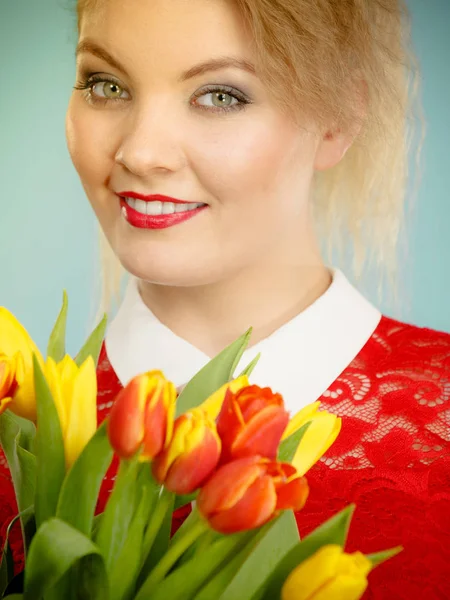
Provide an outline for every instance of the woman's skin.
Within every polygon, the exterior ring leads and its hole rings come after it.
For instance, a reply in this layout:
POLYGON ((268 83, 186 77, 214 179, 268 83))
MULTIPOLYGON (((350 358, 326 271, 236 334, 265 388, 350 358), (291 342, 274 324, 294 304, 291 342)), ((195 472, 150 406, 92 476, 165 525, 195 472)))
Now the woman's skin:
MULTIPOLYGON (((323 262, 313 230, 309 200, 314 171, 333 167, 341 160, 353 139, 338 130, 319 131, 312 122, 300 127, 279 108, 250 65, 254 65, 252 39, 233 3, 220 0, 110 0, 100 3, 83 17, 77 59, 77 85, 91 86, 90 91, 74 89, 68 109, 66 127, 69 150, 89 200, 113 250, 125 268, 139 279, 142 299, 165 325, 211 357, 253 325, 252 345, 270 334, 321 296, 330 284, 331 276, 323 262), (208 207, 189 220, 165 229, 152 230, 133 227, 124 217, 117 194, 122 191, 164 195, 192 202, 205 203, 208 207), (245 67, 198 68, 203 64, 228 57, 245 62, 245 67), (99 74, 100 82, 85 84, 92 73, 99 74)), ((301 104, 301 97, 292 97, 292 104, 301 104)))

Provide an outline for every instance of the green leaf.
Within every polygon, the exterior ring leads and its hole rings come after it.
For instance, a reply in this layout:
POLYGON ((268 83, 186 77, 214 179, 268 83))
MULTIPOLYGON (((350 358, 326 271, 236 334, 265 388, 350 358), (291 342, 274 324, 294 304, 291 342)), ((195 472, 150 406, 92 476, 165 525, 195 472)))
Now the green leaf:
POLYGON ((255 357, 249 364, 242 372, 239 376, 244 376, 245 374, 248 378, 250 376, 257 364, 261 356, 261 353, 258 353, 255 357))
POLYGON ((50 336, 47 349, 47 353, 49 357, 53 358, 55 362, 59 362, 65 357, 65 353, 66 328, 68 308, 68 297, 65 289, 63 292, 63 301, 61 309, 50 336))
POLYGON ((247 332, 226 348, 208 363, 189 381, 180 394, 177 400, 177 415, 184 413, 200 404, 221 387, 232 379, 235 370, 248 344, 251 334, 251 327, 247 332))
POLYGON ((291 463, 293 460, 300 442, 310 425, 312 421, 309 421, 288 437, 280 443, 277 459, 278 461, 291 463))
MULTIPOLYGON (((161 525, 151 547, 151 549, 147 557, 144 556, 144 563, 140 571, 138 578, 138 590, 147 578, 151 571, 157 564, 161 558, 167 551, 169 546, 172 523, 172 517, 174 501, 174 494, 170 494, 167 507, 165 511, 165 515, 161 525)), ((167 492, 163 489, 163 493, 167 492)))
POLYGON ((135 586, 140 567, 143 538, 145 527, 148 517, 148 505, 150 501, 152 492, 147 486, 142 489, 140 502, 131 522, 126 540, 121 550, 117 556, 115 562, 110 578, 111 584, 111 600, 132 600, 135 586))
POLYGON ((107 435, 107 423, 104 421, 87 444, 67 474, 62 486, 56 512, 56 516, 74 527, 81 532, 90 537, 92 532, 94 515, 101 484, 113 457, 113 453, 107 435))
POLYGON ((278 563, 268 578, 267 586, 263 598, 265 600, 277 600, 280 596, 280 592, 283 585, 288 576, 295 567, 308 558, 324 545, 331 544, 337 544, 344 548, 347 537, 348 531, 355 506, 350 505, 333 517, 317 528, 310 534, 292 548, 278 563))
POLYGON ((88 562, 84 562, 84 566, 88 567, 91 574, 89 590, 81 598, 93 600, 107 600, 109 596, 108 583, 103 559, 99 550, 91 540, 69 525, 56 518, 50 518, 39 528, 31 545, 25 573, 24 600, 39 600, 54 587, 57 583, 73 566, 86 557, 90 557, 88 562))
POLYGON ((51 393, 36 356, 33 356, 37 412, 36 456, 37 460, 35 511, 37 529, 48 519, 55 515, 60 491, 65 475, 65 459, 63 439, 59 418, 51 393))
POLYGON ((299 538, 298 529, 294 515, 292 511, 284 511, 278 518, 266 525, 262 535, 258 539, 254 548, 233 579, 220 596, 220 600, 234 600, 238 598, 244 600, 251 599, 260 592, 261 587, 279 563, 298 543, 299 538))
MULTIPOLYGON (((162 581, 153 588, 151 596, 152 600, 164 600, 168 598, 171 600, 191 600, 209 578, 217 571, 220 566, 244 546, 250 539, 252 533, 246 532, 245 533, 223 536, 209 547, 207 552, 195 556, 171 573, 162 581)), ((211 596, 208 598, 216 598, 216 596, 211 596)))
POLYGON ((23 600, 24 598, 25 597, 21 594, 13 594, 11 595, 7 595, 9 596, 5 597, 5 600, 23 600))
POLYGON ((376 553, 372 554, 366 556, 366 558, 372 562, 372 568, 374 568, 398 554, 402 551, 404 547, 398 546, 393 548, 376 553))
POLYGON ((229 559, 222 567, 195 596, 195 600, 209 600, 213 598, 219 598, 221 593, 225 590, 226 587, 237 573, 240 567, 248 557, 255 544, 255 540, 251 539, 248 543, 244 545, 240 551, 236 549, 237 551, 233 552, 234 556, 229 559))
POLYGON ((35 530, 34 514, 28 510, 34 503, 36 483, 36 458, 29 450, 33 447, 36 431, 34 424, 30 421, 17 416, 10 411, 7 411, 0 416, 0 442, 6 456, 14 486, 17 503, 21 518, 22 535, 24 540, 24 547, 26 552, 35 530))
POLYGON ((133 515, 137 490, 139 464, 137 459, 133 459, 129 461, 121 461, 118 473, 113 490, 109 498, 102 518, 100 522, 95 540, 104 558, 106 568, 109 576, 112 576, 116 558, 121 551, 126 541, 130 525, 133 515))
POLYGON ((176 510, 180 508, 189 504, 195 500, 198 494, 198 491, 188 495, 178 495, 175 497, 174 510, 176 510))
POLYGON ((75 358, 75 363, 79 366, 90 356, 92 355, 95 365, 97 365, 99 356, 104 339, 105 332, 107 324, 107 315, 105 314, 100 322, 91 334, 88 339, 75 358))

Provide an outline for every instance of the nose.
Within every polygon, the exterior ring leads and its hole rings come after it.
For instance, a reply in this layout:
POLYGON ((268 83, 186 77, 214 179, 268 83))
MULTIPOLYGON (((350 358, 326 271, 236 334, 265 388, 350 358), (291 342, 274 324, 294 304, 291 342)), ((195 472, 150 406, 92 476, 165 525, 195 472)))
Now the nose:
POLYGON ((180 127, 176 122, 167 105, 133 112, 129 113, 123 123, 123 135, 119 138, 119 142, 115 156, 115 162, 119 164, 137 176, 144 177, 154 172, 174 172, 180 170, 186 163, 180 136, 180 127))

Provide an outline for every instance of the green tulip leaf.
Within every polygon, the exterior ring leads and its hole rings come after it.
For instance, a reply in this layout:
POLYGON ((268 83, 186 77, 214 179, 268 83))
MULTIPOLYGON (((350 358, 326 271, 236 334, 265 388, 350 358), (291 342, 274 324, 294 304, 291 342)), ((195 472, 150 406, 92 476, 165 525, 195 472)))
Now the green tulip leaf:
POLYGON ((77 596, 86 600, 107 600, 109 596, 108 582, 104 562, 99 550, 90 539, 66 523, 56 518, 50 518, 39 528, 31 545, 25 572, 24 600, 41 600, 45 594, 51 592, 60 579, 81 561, 83 565, 83 572, 89 572, 89 587, 84 586, 84 582, 80 580, 80 589, 74 590, 77 596))
POLYGON ((153 568, 157 565, 161 558, 168 550, 172 525, 172 517, 175 495, 169 492, 163 488, 162 492, 154 506, 144 539, 143 558, 143 563, 138 576, 137 585, 138 589, 143 585, 153 568), (150 536, 151 545, 149 551, 147 546, 149 541, 148 531, 157 512, 161 516, 156 519, 157 531, 154 535, 150 536))
POLYGON ((115 566, 116 558, 122 550, 127 538, 129 529, 133 516, 138 485, 139 463, 136 458, 129 461, 121 461, 113 490, 109 498, 95 537, 95 541, 104 558, 106 568, 109 576, 113 576, 113 567, 115 566))
POLYGON ((195 596, 195 600, 209 600, 213 598, 220 598, 221 593, 225 590, 227 586, 237 574, 242 564, 246 561, 257 541, 253 538, 239 550, 233 553, 233 555, 208 582, 195 596))
POLYGON ((280 443, 277 458, 278 461, 291 463, 293 460, 297 450, 300 443, 311 423, 310 420, 280 443))
POLYGON ((36 485, 36 456, 30 451, 34 446, 36 431, 34 424, 28 420, 17 416, 10 411, 7 411, 0 416, 0 442, 7 460, 13 482, 18 507, 20 514, 23 540, 26 552, 35 530, 35 525, 33 511, 29 510, 34 504, 36 485))
POLYGON ((372 568, 376 567, 403 551, 403 547, 398 546, 393 548, 375 553, 367 555, 366 558, 372 562, 372 568))
POLYGON ((134 589, 139 571, 142 551, 143 536, 148 517, 148 507, 150 503, 152 490, 147 487, 143 487, 140 496, 140 501, 134 514, 129 528, 127 537, 121 550, 115 558, 115 563, 111 571, 110 581, 111 583, 111 600, 131 600, 134 595, 134 589))
POLYGON ((298 543, 299 537, 296 521, 292 511, 284 511, 276 519, 265 526, 263 534, 257 537, 256 543, 249 555, 229 584, 218 598, 218 600, 234 600, 238 598, 245 600, 250 600, 259 595, 262 586, 283 558, 287 556, 298 543))
POLYGON ((65 354, 66 328, 68 309, 68 296, 65 289, 63 292, 63 301, 61 309, 50 336, 47 348, 47 355, 55 360, 55 362, 59 362, 64 358, 65 354))
MULTIPOLYGON (((252 532, 246 532, 243 534, 238 534, 223 536, 209 547, 207 552, 199 553, 176 569, 152 589, 151 596, 152 600, 166 600, 168 597, 171 600, 191 600, 212 575, 216 573, 218 569, 247 543, 252 536, 252 532)), ((216 598, 216 596, 211 596, 208 598, 216 598)))
POLYGON ((217 390, 232 379, 235 370, 248 344, 251 334, 251 328, 249 330, 210 361, 188 382, 180 394, 177 400, 177 415, 180 415, 197 406, 204 401, 217 390))
POLYGON ((261 356, 261 353, 258 353, 255 357, 249 364, 242 372, 239 376, 244 376, 250 377, 259 360, 261 356))
POLYGON ((37 529, 49 518, 55 516, 60 491, 65 475, 65 458, 63 438, 58 413, 52 395, 37 358, 33 356, 37 412, 36 456, 37 457, 35 511, 37 529))
POLYGON ((285 581, 292 570, 322 547, 329 544, 337 544, 344 548, 347 537, 348 531, 355 506, 350 505, 317 528, 293 547, 284 557, 280 557, 280 559, 266 580, 266 587, 264 595, 261 597, 265 600, 275 600, 279 599, 281 589, 285 581))
POLYGON ((25 597, 21 594, 13 594, 5 597, 5 600, 23 600, 24 598, 25 597))
POLYGON ((195 500, 198 494, 198 491, 188 495, 178 495, 175 497, 174 510, 176 510, 185 506, 189 504, 195 500))
POLYGON ((91 355, 96 366, 97 364, 104 338, 107 324, 107 315, 105 314, 100 322, 91 334, 86 342, 80 350, 74 360, 77 365, 81 366, 86 359, 91 355))
POLYGON ((104 477, 112 460, 113 454, 107 435, 107 423, 104 421, 87 444, 67 474, 62 486, 56 512, 56 516, 86 535, 91 537, 95 510, 101 485, 104 477))

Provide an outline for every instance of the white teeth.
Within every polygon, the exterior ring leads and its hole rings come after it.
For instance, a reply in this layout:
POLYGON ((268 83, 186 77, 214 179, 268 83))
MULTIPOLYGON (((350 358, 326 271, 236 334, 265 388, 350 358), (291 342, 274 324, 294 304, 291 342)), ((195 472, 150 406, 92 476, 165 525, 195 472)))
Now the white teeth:
POLYGON ((132 208, 138 212, 145 215, 159 215, 164 214, 164 215, 193 210, 202 206, 205 206, 201 203, 178 203, 154 201, 148 202, 142 200, 130 198, 124 198, 127 204, 132 208))
POLYGON ((154 201, 156 202, 146 202, 147 207, 146 212, 147 215, 161 215, 162 213, 162 202, 158 201, 154 201))
POLYGON ((137 199, 135 199, 135 205, 133 208, 138 212, 144 214, 146 214, 147 203, 145 201, 137 199))

